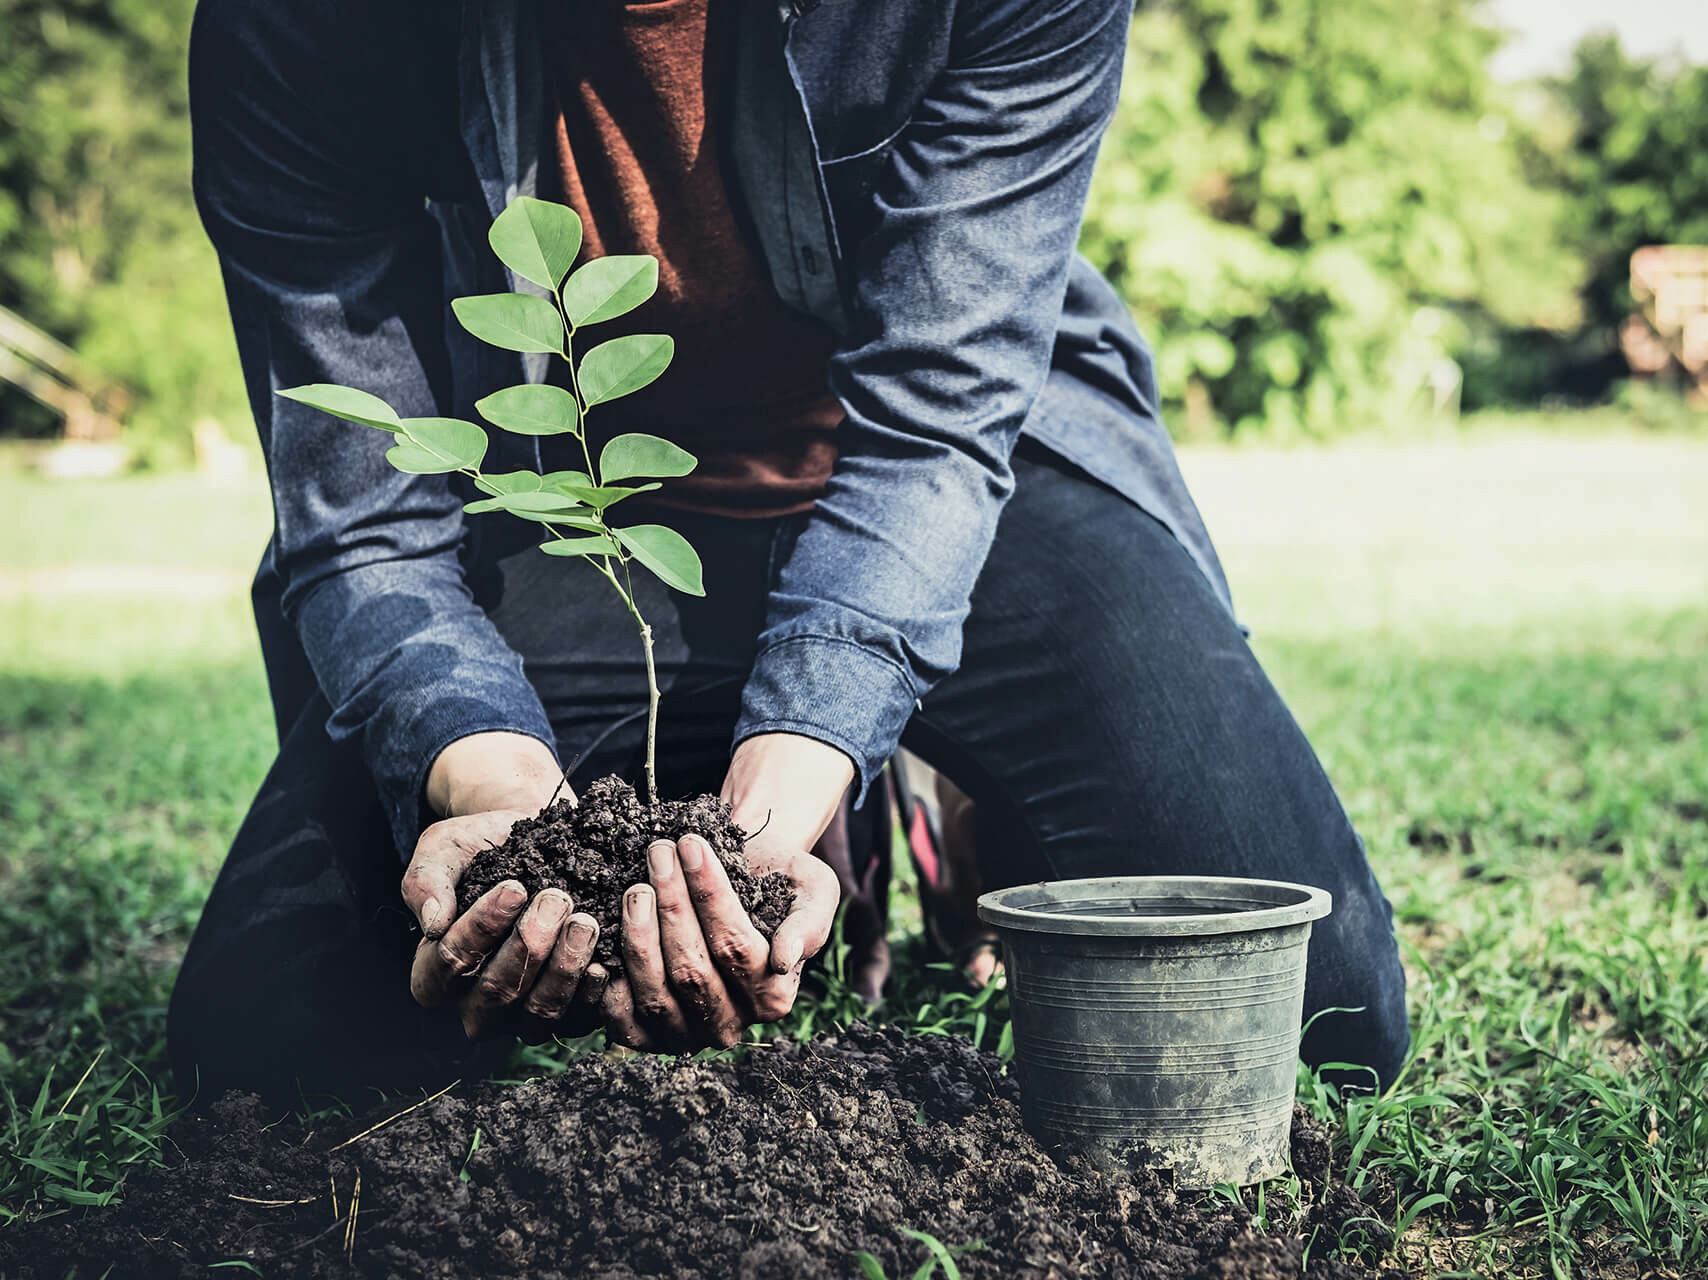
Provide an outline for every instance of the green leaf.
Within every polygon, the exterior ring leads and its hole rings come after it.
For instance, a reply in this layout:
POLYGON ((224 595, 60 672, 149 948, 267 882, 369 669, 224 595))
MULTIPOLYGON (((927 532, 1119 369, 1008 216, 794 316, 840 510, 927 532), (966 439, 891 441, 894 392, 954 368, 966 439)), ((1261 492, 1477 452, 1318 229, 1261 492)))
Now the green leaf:
POLYGON ((632 433, 614 437, 601 452, 599 467, 602 482, 608 485, 611 481, 638 476, 676 477, 689 474, 697 464, 695 456, 668 441, 651 435, 632 433))
POLYGON ((578 373, 579 385, 585 402, 589 407, 638 391, 659 377, 669 365, 674 349, 673 339, 666 335, 640 334, 617 338, 596 346, 583 357, 578 373))
POLYGON ((579 505, 576 500, 564 494, 541 492, 515 492, 478 500, 464 505, 464 512, 476 514, 497 510, 502 510, 516 515, 530 518, 569 510, 579 505))
POLYGON ((606 527, 598 517, 574 512, 552 514, 538 518, 554 529, 560 527, 588 533, 604 534, 606 527))
POLYGON ((523 384, 503 389, 476 402, 475 406, 482 416, 495 425, 518 434, 540 436, 573 432, 579 423, 579 410, 573 394, 564 388, 545 384, 523 384))
POLYGON ((633 495, 658 489, 663 486, 655 482, 632 487, 618 486, 586 486, 571 484, 561 484, 554 486, 554 491, 568 494, 588 506, 601 511, 617 502, 633 495))
POLYGON ((555 541, 542 544, 541 549, 547 554, 557 556, 611 555, 617 553, 617 548, 610 538, 602 536, 560 539, 555 541))
POLYGON ((905 1227, 900 1232, 925 1246, 931 1256, 926 1267, 921 1269, 927 1276, 935 1266, 941 1266, 947 1280, 961 1280, 961 1273, 950 1250, 934 1236, 928 1233, 905 1227))
POLYGON ((701 596, 705 595, 701 561, 693 548, 681 534, 665 526, 657 525, 643 525, 613 530, 614 535, 632 555, 670 587, 690 595, 701 596))
POLYGON ((473 479, 475 486, 484 492, 495 495, 511 493, 534 492, 543 488, 545 477, 531 471, 524 470, 515 472, 492 474, 485 473, 476 475, 473 479))
POLYGON ((553 526, 562 526, 582 531, 603 533, 605 526, 598 516, 573 510, 539 517, 553 526))
POLYGON ((58 1184, 50 1183, 42 1187, 42 1194, 47 1198, 74 1205, 85 1206, 102 1206, 109 1202, 112 1197, 112 1192, 100 1192, 58 1184))
POLYGON ((593 490, 592 480, 585 472, 569 470, 554 471, 542 474, 524 470, 509 473, 479 474, 473 477, 473 484, 484 493, 494 495, 548 491, 563 493, 575 498, 577 503, 585 501, 576 495, 577 490, 593 490))
POLYGON ((573 325, 582 326, 610 320, 635 308, 654 295, 658 282, 658 262, 652 255, 612 255, 589 261, 571 275, 563 286, 562 297, 564 310, 573 325))
POLYGON ((489 242, 500 260, 520 277, 549 289, 556 289, 570 269, 581 247, 583 235, 582 223, 575 211, 567 206, 529 197, 520 197, 512 202, 494 221, 489 231, 489 242))
POLYGON ((561 470, 545 473, 541 478, 541 488, 559 488, 566 485, 576 485, 587 487, 592 485, 592 478, 583 471, 561 470))
POLYGON ((448 464, 437 454, 406 442, 394 446, 387 451, 386 458, 395 469, 409 474, 446 474, 460 469, 453 464, 448 464))
POLYGON ((453 298, 452 308, 458 320, 469 333, 486 343, 508 350, 523 352, 561 352, 564 344, 564 329, 555 306, 545 299, 526 294, 505 293, 453 298))
POLYGON ((476 424, 455 418, 423 417, 403 419, 399 423, 407 443, 437 458, 445 464, 444 471, 478 467, 485 454, 488 443, 485 431, 476 424))
POLYGON ((297 387, 280 390, 277 394, 345 420, 396 433, 399 429, 399 417, 392 408, 376 396, 354 388, 333 384, 307 384, 297 387))
POLYGON ((864 1280, 887 1280, 887 1276, 880 1262, 871 1253, 864 1251, 856 1251, 854 1257, 860 1268, 864 1280))

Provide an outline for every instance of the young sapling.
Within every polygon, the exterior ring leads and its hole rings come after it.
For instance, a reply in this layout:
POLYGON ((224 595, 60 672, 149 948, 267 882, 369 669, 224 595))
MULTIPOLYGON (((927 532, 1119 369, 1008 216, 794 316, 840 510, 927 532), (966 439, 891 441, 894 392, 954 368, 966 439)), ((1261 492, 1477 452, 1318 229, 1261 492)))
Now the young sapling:
POLYGON ((648 799, 656 805, 656 731, 659 700, 651 627, 637 608, 631 569, 637 563, 677 591, 704 595, 702 568, 697 552, 679 532, 657 523, 618 527, 610 514, 624 499, 660 488, 659 479, 688 475, 698 463, 693 455, 665 439, 641 433, 620 434, 603 446, 596 466, 585 430, 590 410, 650 385, 666 370, 673 356, 673 340, 665 334, 630 334, 593 346, 576 364, 573 345, 578 331, 626 314, 652 297, 658 283, 658 262, 651 254, 596 257, 571 272, 583 238, 582 222, 573 208, 524 196, 510 204, 490 227, 489 240, 497 256, 516 275, 551 292, 550 299, 525 291, 455 298, 451 309, 467 332, 490 345, 517 352, 555 354, 567 363, 569 388, 531 382, 498 390, 474 406, 492 426, 523 436, 571 435, 579 444, 587 470, 482 472, 488 446, 486 430, 474 422, 446 417, 401 417, 383 400, 358 388, 317 383, 283 390, 279 394, 348 421, 388 432, 398 438, 386 457, 397 470, 412 474, 463 474, 487 496, 464 505, 469 514, 503 511, 541 525, 550 537, 540 547, 547 555, 585 557, 618 594, 638 627, 645 659, 649 693, 645 763, 648 799))
POLYGON ((563 887, 601 923, 597 958, 619 969, 620 892, 628 884, 645 880, 644 846, 658 836, 674 839, 690 831, 703 836, 725 864, 738 894, 767 938, 786 913, 793 896, 786 876, 748 877, 741 849, 744 837, 713 798, 660 804, 655 761, 659 702, 652 628, 640 611, 632 580, 636 564, 679 592, 704 596, 702 564, 695 550, 679 532, 661 524, 616 525, 611 514, 624 501, 693 471, 696 457, 668 440, 644 433, 618 434, 593 457, 586 426, 592 410, 647 387, 668 368, 675 348, 668 334, 630 334, 605 341, 574 357, 579 332, 624 315, 654 296, 659 264, 652 255, 609 255, 574 266, 584 240, 580 217, 565 205, 523 196, 510 204, 491 225, 489 243, 510 272, 551 295, 522 291, 456 298, 450 305, 463 328, 485 343, 515 352, 555 354, 567 364, 567 387, 537 382, 503 388, 476 402, 477 413, 495 428, 525 436, 569 435, 578 443, 585 470, 491 472, 482 470, 489 442, 485 427, 450 417, 402 417, 381 398, 355 387, 311 383, 278 393, 330 415, 396 436, 386 457, 405 474, 463 474, 483 496, 464 505, 467 513, 506 512, 545 529, 544 554, 585 559, 615 590, 639 630, 648 687, 645 769, 648 809, 641 810, 628 786, 612 778, 591 784, 579 812, 555 803, 537 818, 517 823, 504 848, 484 852, 468 867, 458 893, 462 908, 502 878, 518 878, 532 894, 549 884, 563 887))

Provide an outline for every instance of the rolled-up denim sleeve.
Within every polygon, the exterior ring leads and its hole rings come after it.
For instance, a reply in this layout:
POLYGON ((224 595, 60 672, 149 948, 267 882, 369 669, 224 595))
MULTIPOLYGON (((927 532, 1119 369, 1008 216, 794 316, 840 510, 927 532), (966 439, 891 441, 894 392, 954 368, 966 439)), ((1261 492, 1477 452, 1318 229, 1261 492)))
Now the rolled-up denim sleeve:
POLYGON ((957 15, 953 57, 897 139, 875 193, 872 229, 857 245, 846 246, 854 327, 830 364, 831 387, 846 409, 834 475, 779 574, 735 738, 776 731, 805 734, 844 750, 868 786, 893 751, 918 700, 957 667, 970 596, 1013 482, 1010 460, 1022 423, 1044 385, 1098 146, 1116 106, 1131 0, 968 0, 957 15))
MULTIPOLYGON (((408 853, 420 832, 425 775, 438 752, 455 739, 483 730, 519 731, 552 745, 549 723, 520 662, 468 590, 459 556, 465 534, 460 499, 445 476, 404 476, 386 462, 387 434, 346 423, 275 395, 278 389, 315 381, 355 385, 380 396, 406 417, 440 414, 450 395, 438 233, 418 186, 397 166, 395 141, 371 134, 386 123, 345 98, 337 57, 357 56, 331 5, 268 6, 259 0, 203 0, 196 19, 190 61, 195 194, 207 230, 219 254, 247 389, 264 450, 275 513, 271 560, 283 583, 282 604, 333 711, 327 725, 334 738, 356 738, 375 779, 400 852, 408 853)), ((368 83, 364 101, 387 90, 368 83)))

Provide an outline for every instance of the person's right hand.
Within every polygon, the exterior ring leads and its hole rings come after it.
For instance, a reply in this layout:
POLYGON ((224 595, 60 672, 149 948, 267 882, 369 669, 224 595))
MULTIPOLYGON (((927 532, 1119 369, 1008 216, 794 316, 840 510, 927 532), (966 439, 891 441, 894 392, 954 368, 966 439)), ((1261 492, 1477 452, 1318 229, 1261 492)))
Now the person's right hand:
POLYGON ((557 794, 574 798, 561 784, 561 773, 550 751, 536 739, 509 733, 483 733, 457 740, 440 753, 428 775, 429 805, 446 816, 422 833, 402 882, 402 895, 423 931, 411 971, 411 994, 428 1008, 455 999, 465 1033, 472 1038, 492 1032, 506 1021, 519 1022, 518 1030, 551 1033, 576 1009, 590 1028, 608 977, 602 965, 590 963, 599 928, 591 915, 575 912, 569 896, 560 890, 546 889, 528 904, 523 886, 513 879, 499 883, 458 916, 456 886, 476 854, 505 840, 514 821, 537 814, 557 794))

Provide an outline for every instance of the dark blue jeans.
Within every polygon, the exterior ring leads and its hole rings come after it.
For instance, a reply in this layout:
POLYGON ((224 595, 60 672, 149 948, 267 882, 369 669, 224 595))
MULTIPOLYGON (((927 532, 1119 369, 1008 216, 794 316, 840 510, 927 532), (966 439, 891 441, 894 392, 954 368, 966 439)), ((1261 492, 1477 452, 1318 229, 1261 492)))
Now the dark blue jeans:
MULTIPOLYGON (((1402 972, 1387 905, 1347 816, 1302 732, 1194 562, 1160 524, 1086 474, 1023 441, 1016 459, 1016 488, 972 598, 960 668, 924 699, 903 742, 954 781, 979 805, 979 867, 987 889, 1038 879, 1142 873, 1199 873, 1295 880, 1331 891, 1335 908, 1311 936, 1304 1016, 1317 1017, 1301 1047, 1306 1061, 1366 1064, 1390 1082, 1409 1044, 1402 972)), ((492 1053, 461 1044, 452 1019, 415 1010, 404 987, 410 942, 381 818, 349 750, 331 748, 312 717, 326 713, 319 699, 291 734, 214 890, 173 998, 172 1049, 182 1082, 263 1087, 292 1075, 316 1087, 427 1082, 479 1069, 492 1053)), ((707 596, 691 598, 637 576, 640 607, 654 627, 661 688, 659 790, 669 796, 719 788, 765 598, 803 521, 676 517, 706 563, 707 596)), ((645 673, 631 618, 589 567, 528 552, 508 560, 495 623, 524 658, 578 784, 610 772, 639 777, 644 741, 645 673)))

